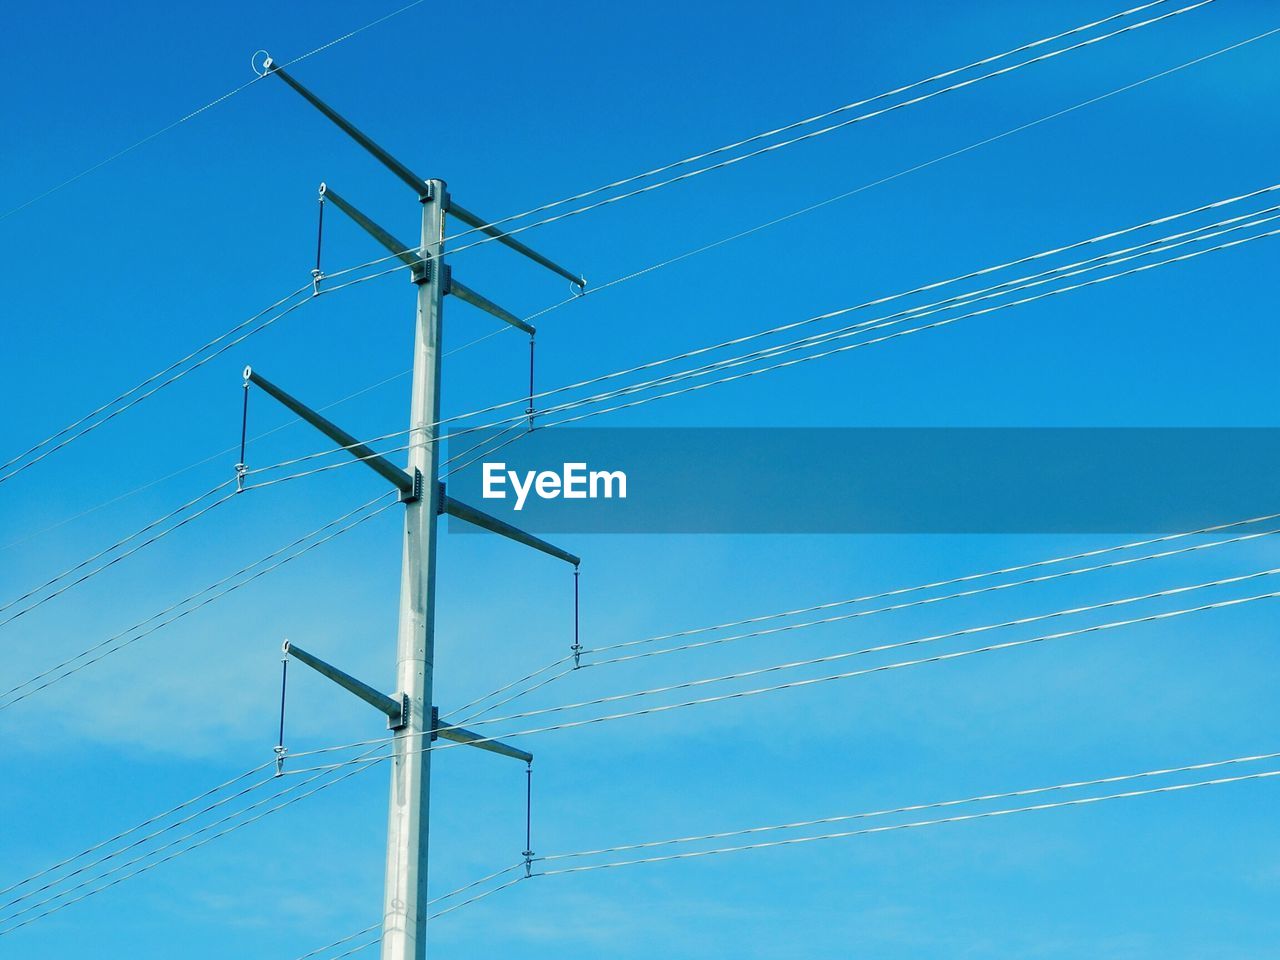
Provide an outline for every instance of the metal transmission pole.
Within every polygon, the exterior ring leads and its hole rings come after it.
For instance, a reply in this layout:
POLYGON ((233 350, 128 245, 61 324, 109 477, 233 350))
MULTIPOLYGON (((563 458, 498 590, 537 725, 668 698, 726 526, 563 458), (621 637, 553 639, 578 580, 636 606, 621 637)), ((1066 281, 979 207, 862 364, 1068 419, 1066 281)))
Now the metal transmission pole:
POLYGON ((385 881, 382 960, 422 960, 425 956, 431 741, 440 737, 532 763, 532 754, 437 720, 433 701, 433 674, 437 517, 445 512, 579 567, 580 558, 446 495, 438 476, 442 313, 444 296, 448 293, 533 335, 533 327, 452 278, 443 260, 446 213, 583 287, 584 280, 450 201, 444 181, 421 179, 267 57, 262 71, 277 75, 414 190, 421 205, 421 235, 415 250, 397 239, 324 184, 321 194, 411 268, 417 300, 408 465, 404 471, 249 368, 244 378, 306 420, 399 489, 405 510, 396 665, 397 695, 388 696, 288 642, 284 651, 385 713, 394 733, 385 881))
POLYGON ((425 957, 430 763, 431 753, 418 748, 430 734, 433 680, 435 587, 439 459, 436 438, 440 399, 442 295, 442 260, 444 228, 444 181, 429 181, 427 198, 422 200, 420 254, 425 267, 417 271, 417 299, 408 462, 410 474, 428 481, 418 497, 405 506, 397 644, 396 686, 409 698, 409 723, 396 734, 389 806, 383 921, 383 958, 409 959, 425 957))

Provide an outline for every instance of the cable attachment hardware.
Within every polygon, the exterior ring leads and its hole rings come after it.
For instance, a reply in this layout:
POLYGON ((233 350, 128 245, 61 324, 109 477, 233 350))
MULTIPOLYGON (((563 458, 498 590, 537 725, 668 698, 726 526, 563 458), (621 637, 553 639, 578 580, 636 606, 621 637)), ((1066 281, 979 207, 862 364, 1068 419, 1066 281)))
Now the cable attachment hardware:
POLYGON ((287 750, 284 744, 285 712, 287 685, 287 672, 290 646, 289 641, 285 640, 282 646, 282 673, 278 741, 274 748, 276 767, 276 777, 282 776, 287 750))
POLYGON ((243 374, 242 432, 239 451, 239 459, 235 466, 237 492, 243 492, 245 477, 247 473, 246 454, 247 430, 247 420, 251 367, 245 366, 243 374))
POLYGON ((529 343, 529 376, 528 405, 525 412, 527 417, 528 431, 532 432, 534 428, 535 406, 535 337, 530 334, 529 343))
POLYGON ((532 779, 532 761, 528 761, 526 771, 526 839, 525 848, 523 852, 525 876, 527 878, 532 877, 532 864, 534 855, 531 842, 531 801, 532 779))
POLYGON ((318 194, 318 219, 316 249, 316 259, 315 266, 311 271, 313 287, 313 296, 318 296, 320 292, 319 285, 324 276, 321 264, 321 260, 323 236, 323 225, 325 201, 325 195, 327 191, 327 185, 323 182, 319 185, 318 194))
POLYGON ((575 670, 580 667, 580 658, 583 648, 579 640, 579 594, 580 572, 579 565, 575 564, 574 569, 574 634, 571 649, 573 657, 575 670))
POLYGON ((257 76, 260 78, 266 77, 271 71, 274 65, 274 61, 266 50, 258 49, 250 58, 251 67, 257 76))

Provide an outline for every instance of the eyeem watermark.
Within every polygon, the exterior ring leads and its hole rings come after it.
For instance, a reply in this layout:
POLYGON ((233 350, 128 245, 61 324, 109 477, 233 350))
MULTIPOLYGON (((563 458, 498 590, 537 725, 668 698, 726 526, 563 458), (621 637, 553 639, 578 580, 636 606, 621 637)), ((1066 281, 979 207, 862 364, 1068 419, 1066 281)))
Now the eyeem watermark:
POLYGON ((627 478, 625 472, 618 470, 588 470, 586 462, 564 462, 561 470, 524 471, 508 470, 505 462, 492 463, 486 462, 483 466, 483 479, 482 496, 486 499, 507 499, 509 485, 515 497, 514 511, 522 510, 531 491, 541 499, 627 499, 627 478))

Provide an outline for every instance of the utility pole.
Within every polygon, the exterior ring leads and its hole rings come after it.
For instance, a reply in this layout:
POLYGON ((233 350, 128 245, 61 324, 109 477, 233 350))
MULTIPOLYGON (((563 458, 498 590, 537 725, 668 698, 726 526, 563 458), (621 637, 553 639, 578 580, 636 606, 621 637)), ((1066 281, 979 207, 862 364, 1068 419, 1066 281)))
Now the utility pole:
MULTIPOLYGON (((421 208, 421 238, 414 252, 326 185, 321 186, 322 199, 330 201, 409 267, 416 290, 416 316, 408 463, 404 471, 248 367, 245 371, 246 385, 254 384, 325 434, 396 487, 405 506, 396 662, 396 696, 388 696, 286 641, 284 651, 386 714, 393 738, 381 953, 383 960, 425 960, 426 940, 431 742, 439 737, 526 762, 531 770, 532 754, 438 720, 433 701, 434 626, 438 515, 449 514, 571 564, 577 573, 581 558, 448 496, 439 477, 438 424, 440 420, 442 319, 444 296, 450 294, 534 336, 534 329, 510 312, 453 279, 443 260, 446 213, 582 287, 585 281, 451 201, 444 181, 421 179, 267 57, 262 64, 262 75, 276 74, 416 192, 421 208)), ((533 853, 525 849, 526 869, 533 853)))
POLYGON ((395 733, 392 781, 389 804, 382 947, 383 960, 416 960, 425 956, 431 752, 419 748, 429 742, 433 683, 437 518, 439 506, 437 424, 440 418, 442 289, 445 183, 432 179, 422 205, 420 256, 425 269, 416 270, 417 298, 408 463, 410 472, 424 479, 420 496, 405 506, 397 648, 397 687, 409 697, 409 724, 395 733))

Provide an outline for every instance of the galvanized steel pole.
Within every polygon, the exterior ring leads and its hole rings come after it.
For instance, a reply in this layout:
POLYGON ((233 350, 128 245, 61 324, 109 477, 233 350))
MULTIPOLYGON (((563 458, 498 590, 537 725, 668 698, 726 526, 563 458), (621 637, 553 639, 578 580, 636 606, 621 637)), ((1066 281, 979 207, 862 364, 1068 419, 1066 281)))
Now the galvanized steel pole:
POLYGON ((447 196, 443 180, 427 181, 429 195, 422 199, 421 256, 425 264, 413 276, 418 287, 408 471, 421 473, 421 497, 406 505, 397 650, 397 689, 409 696, 410 722, 395 734, 389 810, 382 943, 382 960, 425 960, 426 932, 430 757, 432 697, 437 519, 439 494, 437 479, 439 456, 435 440, 439 416, 443 279, 442 253, 447 196))

